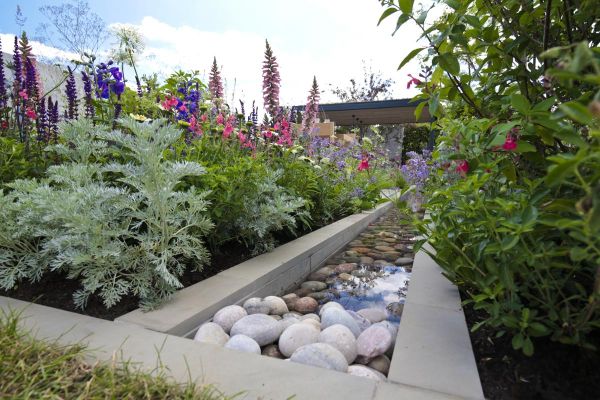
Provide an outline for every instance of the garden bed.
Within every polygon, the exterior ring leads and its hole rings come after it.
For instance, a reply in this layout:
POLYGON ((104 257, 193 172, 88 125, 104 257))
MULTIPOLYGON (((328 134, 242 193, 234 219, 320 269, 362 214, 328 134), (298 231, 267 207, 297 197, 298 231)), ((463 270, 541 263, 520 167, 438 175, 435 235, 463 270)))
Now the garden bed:
MULTIPOLYGON (((479 373, 486 399, 495 400, 524 399, 549 400, 596 399, 600 397, 600 353, 545 340, 536 341, 535 353, 530 357, 524 356, 522 352, 513 350, 510 337, 505 336, 495 339, 496 331, 485 326, 470 334, 479 373)), ((485 314, 468 306, 464 309, 469 327, 486 318, 485 314)), ((600 340, 596 340, 596 346, 600 348, 600 340)))

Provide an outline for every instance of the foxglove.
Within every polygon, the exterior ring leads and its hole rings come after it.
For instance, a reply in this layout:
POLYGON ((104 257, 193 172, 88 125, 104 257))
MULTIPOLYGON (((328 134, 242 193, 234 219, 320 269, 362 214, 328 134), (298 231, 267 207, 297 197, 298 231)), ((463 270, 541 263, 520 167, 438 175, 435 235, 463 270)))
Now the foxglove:
POLYGON ((277 114, 279 106, 280 75, 278 69, 278 63, 267 40, 266 43, 265 59, 263 63, 263 98, 266 111, 273 117, 277 114))

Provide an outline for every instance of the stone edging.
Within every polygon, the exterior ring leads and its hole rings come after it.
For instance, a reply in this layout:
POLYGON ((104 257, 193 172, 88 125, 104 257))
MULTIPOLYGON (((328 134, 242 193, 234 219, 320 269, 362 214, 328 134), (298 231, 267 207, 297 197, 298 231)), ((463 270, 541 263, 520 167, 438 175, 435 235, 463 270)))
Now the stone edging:
POLYGON ((326 259, 349 242, 372 222, 392 207, 392 202, 386 202, 369 211, 349 216, 276 248, 271 252, 260 255, 221 272, 212 277, 178 291, 171 300, 155 311, 143 312, 139 309, 116 318, 116 322, 132 324, 156 331, 181 336, 190 336, 200 324, 208 320, 221 308, 228 305, 241 303, 248 298, 280 294, 302 282, 304 278, 323 264, 326 259))
MULTIPOLYGON (((388 381, 431 390, 468 399, 484 399, 482 388, 457 287, 450 282, 441 274, 442 270, 428 254, 421 250, 415 256, 411 278, 388 377, 388 381)), ((425 245, 426 250, 433 251, 430 246, 425 245)))

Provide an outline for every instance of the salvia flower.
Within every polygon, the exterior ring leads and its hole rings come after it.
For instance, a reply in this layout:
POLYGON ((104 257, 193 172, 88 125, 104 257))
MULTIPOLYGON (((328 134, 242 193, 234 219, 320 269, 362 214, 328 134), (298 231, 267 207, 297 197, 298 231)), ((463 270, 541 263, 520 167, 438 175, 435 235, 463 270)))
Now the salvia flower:
POLYGON ((85 103, 85 116, 88 118, 93 118, 95 114, 95 109, 93 104, 92 93, 92 86, 91 81, 89 75, 82 71, 82 77, 83 87, 85 95, 84 99, 85 103))
POLYGON ((510 132, 508 133, 507 133, 505 141, 502 147, 504 150, 508 151, 512 151, 516 149, 517 147, 517 142, 516 137, 513 136, 511 132, 510 132))
POLYGON ((67 100, 67 104, 66 117, 69 119, 78 119, 78 104, 76 86, 75 80, 72 69, 68 67, 69 74, 66 83, 66 87, 65 92, 67 100))
POLYGON ((34 63, 31 59, 27 58, 26 60, 25 81, 25 87, 27 91, 29 97, 33 102, 37 101, 39 94, 39 89, 36 69, 35 68, 34 63))
POLYGON ((16 93, 22 90, 22 60, 19 48, 18 39, 16 35, 14 41, 13 64, 14 72, 15 74, 13 83, 15 92, 16 93))
POLYGON ((422 84, 422 81, 417 78, 414 77, 410 74, 407 75, 411 78, 408 82, 407 85, 407 89, 410 89, 413 84, 416 86, 422 84))
POLYGON ((456 170, 459 174, 463 175, 463 176, 467 174, 469 170, 469 165, 467 160, 461 160, 457 165, 456 170))
POLYGON ((2 43, 0 38, 0 108, 6 106, 7 101, 6 80, 4 68, 3 54, 2 49, 2 43))

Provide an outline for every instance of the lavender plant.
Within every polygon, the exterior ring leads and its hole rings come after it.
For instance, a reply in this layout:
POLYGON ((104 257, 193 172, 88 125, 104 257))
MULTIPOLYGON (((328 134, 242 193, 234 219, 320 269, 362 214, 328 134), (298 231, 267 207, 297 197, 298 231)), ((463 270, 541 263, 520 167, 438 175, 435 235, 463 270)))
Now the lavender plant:
POLYGON ((424 149, 421 155, 416 152, 407 152, 408 159, 405 164, 401 166, 400 170, 403 177, 410 186, 409 190, 405 194, 404 200, 406 200, 414 212, 418 211, 420 209, 424 199, 423 194, 428 177, 429 178, 431 167, 429 164, 431 153, 424 149))
POLYGON ((76 85, 75 80, 72 69, 68 66, 68 79, 67 77, 65 92, 67 100, 67 108, 65 112, 67 119, 78 119, 78 103, 76 85))

